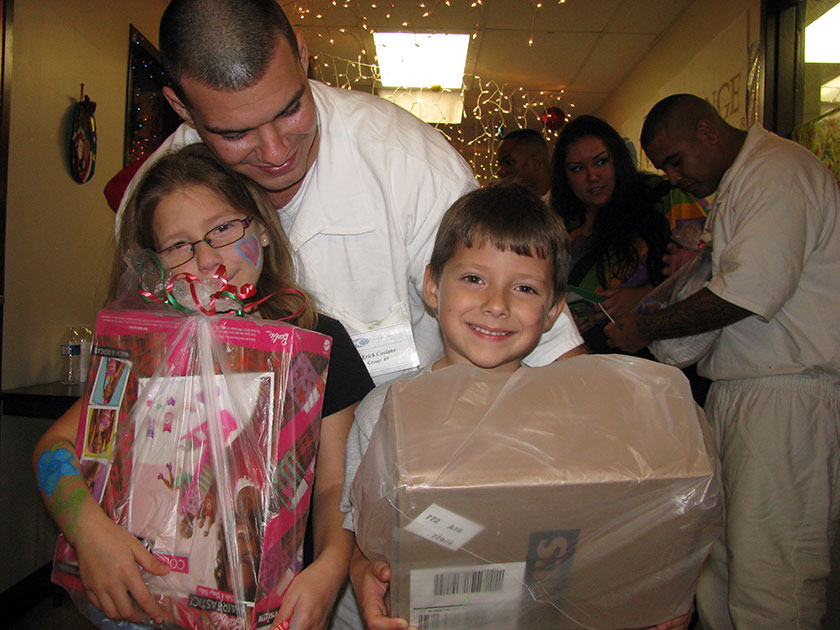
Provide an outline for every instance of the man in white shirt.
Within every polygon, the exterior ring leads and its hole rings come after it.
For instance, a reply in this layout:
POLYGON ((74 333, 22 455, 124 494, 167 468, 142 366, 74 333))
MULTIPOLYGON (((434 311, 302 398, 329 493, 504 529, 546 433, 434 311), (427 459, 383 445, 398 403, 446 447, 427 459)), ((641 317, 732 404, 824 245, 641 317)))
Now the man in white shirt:
MULTIPOLYGON (((275 204, 291 243, 301 284, 315 296, 322 311, 339 319, 347 327, 377 383, 388 382, 402 373, 437 359, 443 348, 436 320, 426 311, 422 301, 422 279, 441 215, 455 200, 478 185, 469 166, 440 133, 394 105, 371 95, 332 88, 307 79, 308 55, 303 38, 295 34, 279 7, 271 0, 176 0, 168 6, 161 23, 160 43, 162 58, 172 84, 163 93, 185 122, 147 161, 190 142, 204 141, 220 161, 263 186, 275 204)), ((529 365, 545 364, 583 344, 567 311, 529 358, 529 365)), ((141 167, 127 193, 146 171, 141 167)))
MULTIPOLYGON (((436 360, 444 351, 437 320, 426 310, 422 297, 423 278, 441 216, 456 199, 478 186, 470 167, 439 132, 393 104, 372 95, 329 87, 307 79, 308 53, 303 38, 295 34, 275 0, 172 0, 163 15, 159 38, 162 60, 172 86, 163 89, 165 97, 185 122, 142 166, 128 187, 120 212, 137 183, 159 156, 189 143, 203 141, 223 164, 261 185, 274 203, 290 241, 300 283, 316 298, 319 310, 340 320, 346 326, 375 381, 380 384, 436 360)), ((546 364, 565 354, 580 352, 582 340, 566 310, 528 358, 531 364, 546 364)), ((361 623, 357 613, 347 611, 351 618, 335 620, 334 627, 361 623)))
POLYGON ((713 275, 706 288, 672 306, 652 314, 624 316, 604 329, 614 344, 626 350, 639 349, 654 339, 682 337, 720 328, 722 334, 699 364, 698 372, 714 381, 705 408, 716 434, 726 494, 726 540, 713 553, 701 576, 697 597, 699 613, 707 628, 818 628, 826 607, 826 578, 830 570, 829 550, 840 518, 840 310, 840 194, 835 178, 814 154, 753 124, 748 132, 730 127, 706 101, 692 95, 676 95, 662 100, 649 113, 642 131, 642 145, 654 165, 664 170, 673 184, 700 198, 716 193, 707 223, 711 233, 713 275))

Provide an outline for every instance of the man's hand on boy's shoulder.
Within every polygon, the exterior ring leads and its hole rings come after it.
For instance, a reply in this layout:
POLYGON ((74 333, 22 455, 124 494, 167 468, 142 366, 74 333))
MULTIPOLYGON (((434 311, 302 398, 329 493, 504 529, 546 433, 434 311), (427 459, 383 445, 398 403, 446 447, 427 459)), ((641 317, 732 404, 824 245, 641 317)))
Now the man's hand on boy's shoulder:
POLYGON ((408 622, 402 619, 388 616, 388 610, 384 600, 388 591, 391 574, 390 567, 387 563, 380 561, 370 561, 356 544, 351 562, 350 576, 365 626, 370 630, 417 630, 417 628, 409 627, 408 622))

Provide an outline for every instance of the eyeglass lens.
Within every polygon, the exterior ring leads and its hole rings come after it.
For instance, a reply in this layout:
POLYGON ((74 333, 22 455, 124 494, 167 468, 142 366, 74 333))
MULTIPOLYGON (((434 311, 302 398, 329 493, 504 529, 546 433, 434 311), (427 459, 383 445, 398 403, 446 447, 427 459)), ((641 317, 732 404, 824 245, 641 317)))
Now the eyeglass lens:
POLYGON ((251 217, 244 219, 237 219, 223 223, 213 228, 206 233, 203 238, 191 243, 187 242, 178 243, 168 248, 159 251, 158 254, 171 269, 191 261, 195 255, 195 245, 203 241, 213 248, 217 249, 233 243, 244 237, 245 230, 251 221, 251 217))

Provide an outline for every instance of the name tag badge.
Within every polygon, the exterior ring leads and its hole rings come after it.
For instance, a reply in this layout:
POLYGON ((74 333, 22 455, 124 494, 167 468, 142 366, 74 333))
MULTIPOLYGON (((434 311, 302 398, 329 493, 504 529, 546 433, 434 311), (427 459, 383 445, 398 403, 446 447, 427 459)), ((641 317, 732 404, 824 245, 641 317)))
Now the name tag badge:
POLYGON ((358 351, 365 363, 371 376, 375 377, 390 373, 412 369, 419 366, 419 360, 410 323, 406 321, 358 333, 351 336, 358 351))

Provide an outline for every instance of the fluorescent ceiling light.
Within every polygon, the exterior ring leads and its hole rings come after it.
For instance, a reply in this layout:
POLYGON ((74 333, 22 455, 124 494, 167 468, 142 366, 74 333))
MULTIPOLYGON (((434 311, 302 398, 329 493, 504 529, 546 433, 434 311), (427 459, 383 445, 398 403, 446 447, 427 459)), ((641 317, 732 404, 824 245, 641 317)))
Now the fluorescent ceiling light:
POLYGON ((459 93, 440 90, 418 89, 402 89, 380 88, 376 93, 381 97, 391 101, 413 114, 425 122, 432 124, 460 124, 463 112, 463 96, 459 93))
POLYGON ((461 89, 470 37, 468 34, 393 33, 373 32, 382 85, 389 87, 415 87, 426 88, 439 85, 445 88, 461 89))
POLYGON ((838 33, 840 33, 840 5, 839 3, 805 28, 805 61, 809 63, 840 63, 840 44, 838 44, 838 33))
POLYGON ((840 76, 838 76, 821 86, 821 102, 828 103, 840 103, 840 76))

